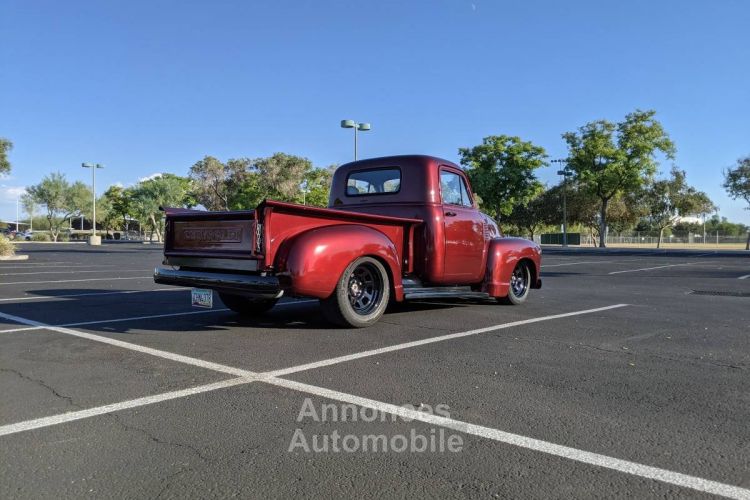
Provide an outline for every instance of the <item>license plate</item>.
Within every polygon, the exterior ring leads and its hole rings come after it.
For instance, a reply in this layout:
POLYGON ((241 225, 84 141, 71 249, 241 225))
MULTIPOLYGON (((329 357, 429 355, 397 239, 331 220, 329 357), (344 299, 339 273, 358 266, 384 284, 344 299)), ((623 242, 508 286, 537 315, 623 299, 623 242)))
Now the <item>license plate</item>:
POLYGON ((193 307, 208 308, 213 308, 213 291, 209 289, 201 289, 193 288, 191 291, 191 302, 193 307))

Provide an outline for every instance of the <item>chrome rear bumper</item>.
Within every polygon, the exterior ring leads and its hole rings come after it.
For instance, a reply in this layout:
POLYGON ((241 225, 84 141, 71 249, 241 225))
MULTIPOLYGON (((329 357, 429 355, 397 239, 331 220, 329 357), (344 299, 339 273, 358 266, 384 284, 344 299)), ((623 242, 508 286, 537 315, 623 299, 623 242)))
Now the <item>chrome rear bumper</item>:
POLYGON ((219 273, 200 271, 177 270, 165 268, 155 268, 154 273, 154 282, 160 284, 212 289, 221 292, 260 298, 280 298, 283 294, 278 278, 274 276, 266 276, 242 274, 219 273))

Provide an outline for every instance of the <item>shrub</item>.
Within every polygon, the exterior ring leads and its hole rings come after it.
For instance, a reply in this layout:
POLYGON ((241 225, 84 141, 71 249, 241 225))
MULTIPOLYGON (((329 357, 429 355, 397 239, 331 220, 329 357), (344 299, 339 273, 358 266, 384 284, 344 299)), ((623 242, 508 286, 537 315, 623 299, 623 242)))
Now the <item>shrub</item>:
POLYGON ((40 241, 44 242, 51 241, 51 238, 49 234, 45 232, 34 232, 31 237, 32 241, 40 241))
POLYGON ((0 235, 0 256, 13 256, 15 253, 15 248, 13 244, 4 235, 0 235))
POLYGON ((67 242, 71 241, 71 237, 70 233, 66 232, 61 232, 58 236, 57 242, 67 242))

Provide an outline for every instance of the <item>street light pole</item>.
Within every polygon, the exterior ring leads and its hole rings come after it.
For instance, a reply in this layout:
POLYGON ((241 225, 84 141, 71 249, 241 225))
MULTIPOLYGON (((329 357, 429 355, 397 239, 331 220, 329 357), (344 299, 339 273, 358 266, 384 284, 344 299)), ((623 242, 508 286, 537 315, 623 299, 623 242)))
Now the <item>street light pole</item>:
POLYGON ((306 179, 301 185, 302 189, 301 189, 303 196, 303 205, 306 205, 306 195, 308 191, 308 183, 306 179))
POLYGON ((371 125, 368 123, 358 123, 353 120, 342 120, 340 124, 342 128, 354 128, 354 161, 356 161, 358 157, 358 131, 367 131, 371 130, 371 125))
POLYGON ((19 231, 19 199, 17 196, 16 211, 16 233, 20 232, 19 231))
POLYGON ((100 164, 86 163, 82 163, 83 168, 92 168, 92 231, 90 240, 90 244, 95 245, 101 243, 96 238, 96 200, 95 179, 95 175, 96 169, 101 169, 105 167, 100 164))
POLYGON ((567 162, 569 161, 566 159, 557 159, 555 160, 551 160, 551 163, 564 163, 566 166, 562 170, 558 170, 557 174, 563 176, 563 247, 568 247, 567 228, 567 178, 573 174, 568 169, 567 162))

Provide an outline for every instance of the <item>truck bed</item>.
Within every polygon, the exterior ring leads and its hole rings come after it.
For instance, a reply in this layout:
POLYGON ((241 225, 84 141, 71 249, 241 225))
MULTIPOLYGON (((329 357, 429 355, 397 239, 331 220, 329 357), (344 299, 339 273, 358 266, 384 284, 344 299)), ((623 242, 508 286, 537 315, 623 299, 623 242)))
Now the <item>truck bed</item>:
POLYGON ((240 211, 207 211, 176 208, 166 208, 165 263, 183 267, 207 269, 226 269, 246 271, 280 271, 277 259, 285 244, 301 233, 328 226, 351 224, 365 225, 384 234, 392 241, 398 252, 405 272, 409 272, 412 267, 414 226, 422 222, 418 219, 369 214, 336 209, 320 208, 270 200, 266 200, 254 210, 240 211))

